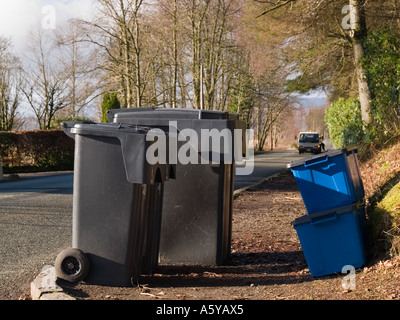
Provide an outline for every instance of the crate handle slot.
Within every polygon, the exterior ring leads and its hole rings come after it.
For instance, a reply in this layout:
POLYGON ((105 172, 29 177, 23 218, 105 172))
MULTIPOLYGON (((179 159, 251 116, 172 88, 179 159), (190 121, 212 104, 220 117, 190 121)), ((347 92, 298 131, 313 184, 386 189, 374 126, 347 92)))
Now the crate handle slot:
POLYGON ((305 167, 308 167, 322 163, 327 162, 329 159, 328 155, 323 156, 325 157, 321 157, 309 160, 306 160, 304 164, 305 167))
POLYGON ((311 223, 315 225, 316 224, 324 223, 327 222, 331 221, 336 220, 337 216, 336 212, 322 216, 313 218, 311 218, 311 223))

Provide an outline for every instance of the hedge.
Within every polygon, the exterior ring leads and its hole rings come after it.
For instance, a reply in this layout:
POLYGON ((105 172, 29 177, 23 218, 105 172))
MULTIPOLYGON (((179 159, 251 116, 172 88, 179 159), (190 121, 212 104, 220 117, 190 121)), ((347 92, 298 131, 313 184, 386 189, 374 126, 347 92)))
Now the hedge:
POLYGON ((69 137, 61 130, 36 130, 34 131, 8 132, 0 132, 0 154, 3 165, 3 169, 4 173, 34 172, 41 171, 68 170, 73 170, 74 154, 74 140, 69 137))

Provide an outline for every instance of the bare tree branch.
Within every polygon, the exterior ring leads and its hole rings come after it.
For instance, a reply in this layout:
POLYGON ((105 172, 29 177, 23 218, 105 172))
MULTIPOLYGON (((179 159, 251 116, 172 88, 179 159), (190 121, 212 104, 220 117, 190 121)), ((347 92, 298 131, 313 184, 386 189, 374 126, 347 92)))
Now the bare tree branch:
POLYGON ((258 18, 273 11, 290 3, 293 2, 298 1, 296 0, 284 0, 286 1, 281 1, 273 6, 273 7, 267 9, 257 16, 255 17, 258 18))

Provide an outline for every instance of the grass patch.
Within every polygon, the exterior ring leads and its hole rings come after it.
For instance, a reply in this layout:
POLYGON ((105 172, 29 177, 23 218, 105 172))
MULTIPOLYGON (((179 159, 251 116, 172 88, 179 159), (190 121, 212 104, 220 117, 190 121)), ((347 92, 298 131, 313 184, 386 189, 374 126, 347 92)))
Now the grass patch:
POLYGON ((400 157, 400 139, 392 139, 390 144, 377 147, 376 146, 362 147, 359 158, 360 160, 360 167, 366 195, 366 204, 368 219, 368 225, 371 247, 371 254, 379 256, 398 256, 400 253, 400 157))
POLYGON ((397 183, 394 187, 389 190, 384 198, 378 203, 374 209, 375 213, 378 212, 383 218, 382 224, 383 229, 383 233, 387 239, 387 241, 390 245, 389 252, 392 257, 399 255, 400 251, 400 227, 399 229, 400 221, 400 183, 397 183))
POLYGON ((398 256, 400 252, 400 182, 399 182, 388 190, 384 197, 373 207, 368 217, 368 223, 370 235, 372 242, 375 246, 375 250, 378 252, 383 251, 388 253, 392 257, 398 256))

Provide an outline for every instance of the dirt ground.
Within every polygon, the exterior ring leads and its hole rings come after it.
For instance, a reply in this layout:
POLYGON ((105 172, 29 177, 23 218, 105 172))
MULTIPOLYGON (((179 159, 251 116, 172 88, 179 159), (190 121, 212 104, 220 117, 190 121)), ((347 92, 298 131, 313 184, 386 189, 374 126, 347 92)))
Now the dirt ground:
POLYGON ((357 270, 355 282, 346 281, 346 275, 341 273, 314 279, 310 274, 296 232, 291 223, 296 218, 305 214, 306 210, 292 173, 287 172, 239 195, 234 199, 232 229, 232 254, 227 264, 223 266, 160 266, 154 275, 140 277, 140 285, 135 287, 109 287, 90 285, 82 282, 74 286, 70 284, 62 282, 62 286, 67 293, 81 300, 387 300, 400 299, 400 260, 369 259, 366 266, 357 270), (344 288, 343 283, 354 286, 344 288))

